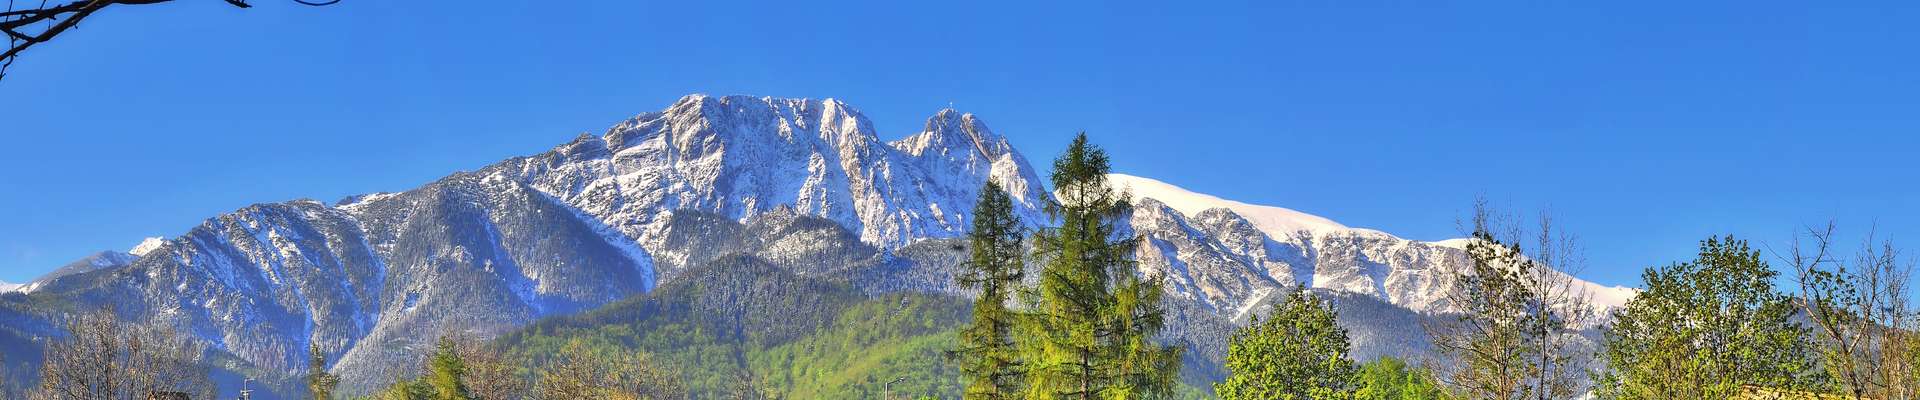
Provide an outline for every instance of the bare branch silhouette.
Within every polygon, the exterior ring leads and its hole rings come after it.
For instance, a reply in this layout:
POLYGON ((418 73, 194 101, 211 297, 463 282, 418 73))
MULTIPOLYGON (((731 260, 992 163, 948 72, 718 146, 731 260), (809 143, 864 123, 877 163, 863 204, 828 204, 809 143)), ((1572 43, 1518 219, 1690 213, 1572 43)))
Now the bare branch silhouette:
MULTIPOLYGON (((46 42, 76 26, 83 20, 97 12, 115 5, 146 5, 172 2, 174 0, 78 0, 52 5, 45 0, 39 1, 37 7, 19 8, 21 0, 8 0, 7 9, 0 13, 0 33, 5 33, 9 46, 5 53, 0 53, 0 81, 5 78, 7 70, 25 50, 38 44, 46 42)), ((292 0, 297 3, 312 6, 323 6, 337 3, 341 0, 292 0)), ((241 8, 252 7, 244 0, 222 0, 231 5, 241 8)))

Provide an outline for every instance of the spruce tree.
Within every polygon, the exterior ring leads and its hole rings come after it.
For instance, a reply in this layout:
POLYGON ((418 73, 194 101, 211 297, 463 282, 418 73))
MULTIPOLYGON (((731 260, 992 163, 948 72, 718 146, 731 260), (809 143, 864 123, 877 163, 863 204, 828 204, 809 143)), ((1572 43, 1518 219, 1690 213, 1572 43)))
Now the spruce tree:
POLYGON ((463 379, 466 371, 464 363, 459 355, 456 344, 451 338, 441 338, 436 345, 436 349, 429 361, 427 374, 423 379, 432 390, 432 400, 469 400, 471 397, 463 379))
POLYGON ((340 378, 326 370, 326 357, 317 344, 310 343, 309 350, 310 356, 309 371, 306 379, 310 395, 315 400, 326 400, 332 398, 332 394, 339 382, 340 378))
POLYGON ((1012 201, 999 184, 991 180, 985 184, 973 213, 973 227, 969 234, 971 254, 957 280, 963 288, 980 290, 979 297, 974 301, 971 324, 960 332, 960 347, 953 352, 968 380, 964 393, 965 399, 1017 399, 1024 384, 1023 368, 1012 336, 1016 315, 1006 304, 1013 290, 1022 280, 1024 265, 1022 250, 1023 233, 1021 223, 1013 213, 1012 201))
POLYGON ((1223 400, 1328 400, 1353 399, 1358 388, 1358 369, 1348 355, 1350 343, 1346 330, 1338 326, 1336 313, 1325 301, 1300 288, 1294 288, 1283 303, 1276 303, 1265 322, 1255 317, 1248 326, 1230 338, 1225 366, 1231 374, 1227 380, 1215 384, 1216 391, 1223 400))
POLYGON ((1606 348, 1602 356, 1608 367, 1599 377, 1599 397, 1611 399, 1731 399, 1751 387, 1771 391, 1798 391, 1819 390, 1827 378, 1818 370, 1808 330, 1794 321, 1795 308, 1789 296, 1775 292, 1773 285, 1777 273, 1742 241, 1729 237, 1704 240, 1697 260, 1648 270, 1643 275, 1646 290, 1629 302, 1605 331, 1606 348))
POLYGON ((1029 386, 1029 398, 1090 399, 1096 398, 1117 399, 1169 396, 1179 368, 1179 350, 1150 342, 1164 326, 1164 310, 1160 305, 1161 285, 1157 280, 1139 278, 1132 257, 1139 239, 1120 237, 1117 223, 1131 211, 1125 195, 1108 186, 1109 161, 1105 152, 1089 143, 1084 132, 1075 138, 1065 153, 1054 161, 1051 179, 1058 197, 1044 209, 1057 225, 1035 235, 1036 257, 1044 261, 1038 286, 1027 293, 1033 314, 1024 336, 1035 339, 1023 343, 1029 386))

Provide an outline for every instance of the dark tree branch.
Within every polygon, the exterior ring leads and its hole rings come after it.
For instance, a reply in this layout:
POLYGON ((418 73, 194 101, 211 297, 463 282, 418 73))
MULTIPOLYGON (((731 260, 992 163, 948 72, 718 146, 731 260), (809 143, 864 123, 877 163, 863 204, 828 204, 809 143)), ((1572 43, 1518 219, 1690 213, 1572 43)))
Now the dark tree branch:
MULTIPOLYGON (((43 2, 36 8, 15 9, 16 4, 10 0, 5 11, 0 13, 0 32, 5 32, 9 46, 5 52, 0 54, 0 79, 4 79, 6 69, 27 49, 37 44, 49 41, 56 36, 76 26, 87 17, 110 6, 119 5, 144 5, 170 2, 174 0, 76 0, 65 3, 48 6, 43 2), (44 24, 44 28, 34 30, 33 26, 44 24)), ((323 6, 337 3, 341 0, 292 0, 297 3, 312 6, 323 6)), ((222 0, 238 8, 251 8, 250 4, 243 0, 222 0)))

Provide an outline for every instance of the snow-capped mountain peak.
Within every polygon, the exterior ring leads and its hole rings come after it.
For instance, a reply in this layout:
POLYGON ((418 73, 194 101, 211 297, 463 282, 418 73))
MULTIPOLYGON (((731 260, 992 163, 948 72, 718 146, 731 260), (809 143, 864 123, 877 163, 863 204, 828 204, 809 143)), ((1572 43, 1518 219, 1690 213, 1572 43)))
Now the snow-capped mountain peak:
POLYGON ((137 256, 142 256, 164 245, 166 239, 159 237, 148 237, 128 251, 128 253, 137 256))

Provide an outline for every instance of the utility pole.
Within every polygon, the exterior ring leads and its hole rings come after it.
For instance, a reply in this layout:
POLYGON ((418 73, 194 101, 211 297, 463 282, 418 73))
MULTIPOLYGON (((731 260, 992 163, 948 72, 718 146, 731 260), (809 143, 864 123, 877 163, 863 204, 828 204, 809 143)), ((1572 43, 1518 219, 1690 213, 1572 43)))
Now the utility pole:
POLYGON ((883 400, 891 400, 894 398, 891 393, 891 385, 904 381, 907 377, 899 377, 883 384, 883 400))

